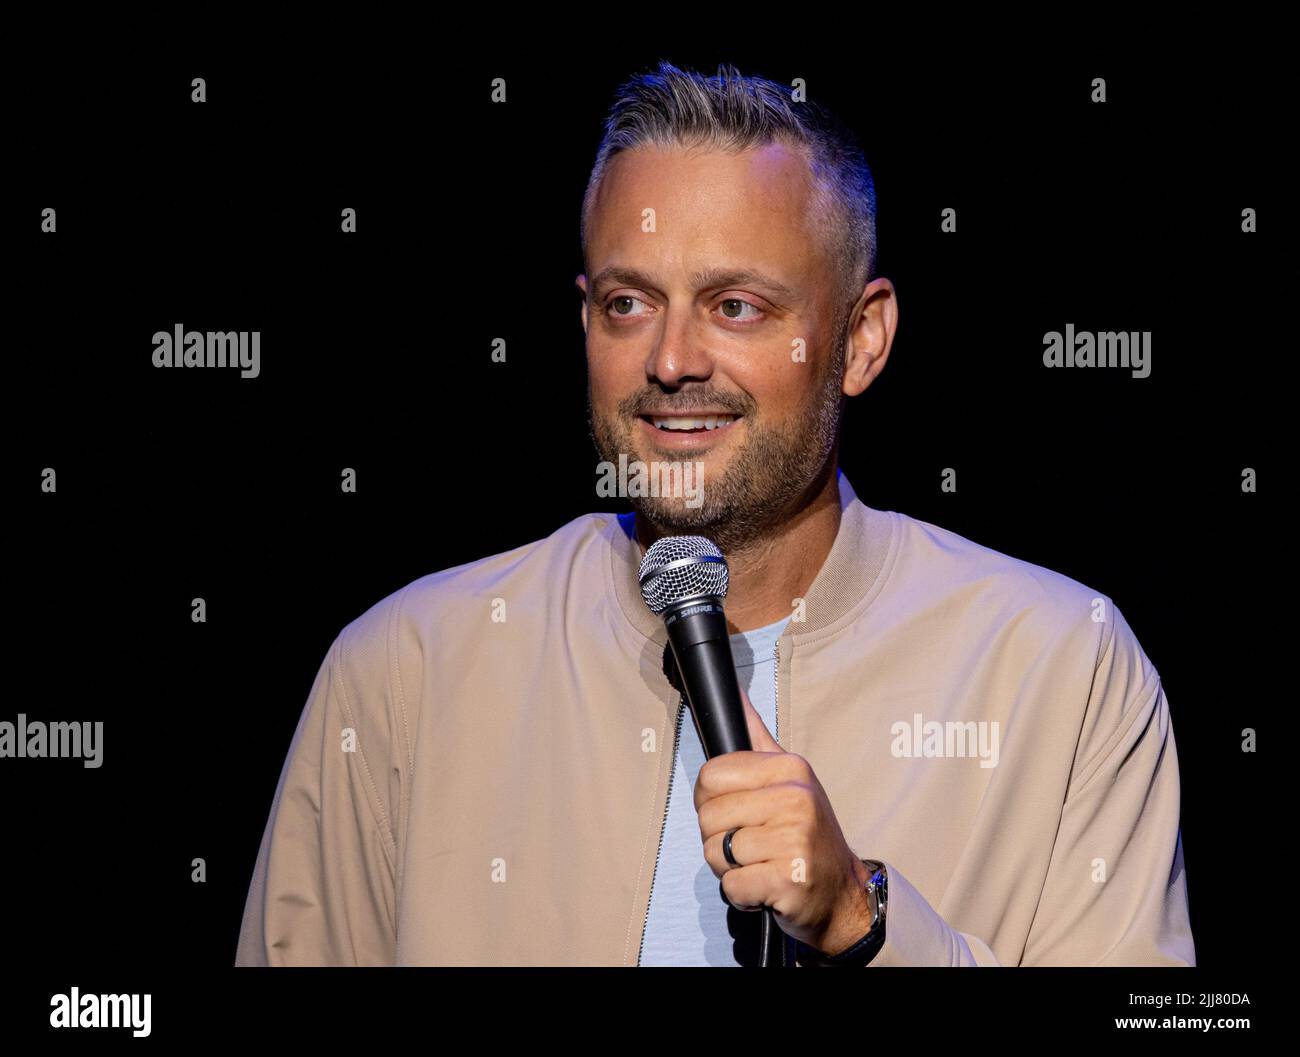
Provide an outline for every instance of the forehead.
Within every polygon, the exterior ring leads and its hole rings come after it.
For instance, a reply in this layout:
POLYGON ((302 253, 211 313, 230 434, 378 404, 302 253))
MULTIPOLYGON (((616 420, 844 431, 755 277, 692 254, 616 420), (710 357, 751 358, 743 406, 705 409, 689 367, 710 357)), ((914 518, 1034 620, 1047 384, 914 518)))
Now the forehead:
POLYGON ((787 273, 806 269, 816 255, 812 237, 814 185, 805 156, 794 147, 773 143, 737 152, 686 146, 645 146, 622 152, 612 158, 599 185, 589 220, 591 264, 598 268, 597 259, 650 250, 653 246, 677 256, 690 253, 782 265, 787 273), (652 237, 643 230, 644 210, 654 209, 655 230, 652 237))

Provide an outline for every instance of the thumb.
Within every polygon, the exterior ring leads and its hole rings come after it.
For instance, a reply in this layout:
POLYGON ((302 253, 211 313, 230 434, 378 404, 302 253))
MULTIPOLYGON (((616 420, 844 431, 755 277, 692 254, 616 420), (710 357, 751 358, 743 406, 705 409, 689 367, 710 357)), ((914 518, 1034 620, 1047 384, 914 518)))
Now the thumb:
POLYGON ((753 751, 770 752, 781 752, 785 751, 767 729, 762 719, 752 704, 744 688, 740 686, 740 691, 745 712, 745 717, 753 751))

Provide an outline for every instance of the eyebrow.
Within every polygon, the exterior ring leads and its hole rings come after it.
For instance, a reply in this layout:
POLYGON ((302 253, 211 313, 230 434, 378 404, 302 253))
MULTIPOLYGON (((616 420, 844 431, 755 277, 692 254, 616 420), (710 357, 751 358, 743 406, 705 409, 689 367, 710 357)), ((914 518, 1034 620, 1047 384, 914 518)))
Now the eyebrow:
MULTIPOLYGON (((698 270, 691 275, 690 280, 696 289, 752 286, 765 289, 789 301, 802 300, 795 290, 778 280, 759 271, 748 269, 709 268, 698 270)), ((617 266, 611 266, 602 270, 594 279, 591 286, 593 294, 610 283, 648 288, 657 288, 654 279, 647 274, 634 269, 617 266)))

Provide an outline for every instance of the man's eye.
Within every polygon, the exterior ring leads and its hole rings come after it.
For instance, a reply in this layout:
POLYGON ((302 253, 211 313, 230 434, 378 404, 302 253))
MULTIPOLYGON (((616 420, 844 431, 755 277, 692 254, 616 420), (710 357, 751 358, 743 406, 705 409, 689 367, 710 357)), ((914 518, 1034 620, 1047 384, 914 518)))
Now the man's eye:
POLYGON ((635 313, 631 311, 631 305, 636 304, 644 304, 641 300, 630 295, 621 295, 613 298, 609 301, 609 306, 613 313, 622 316, 640 315, 644 313, 635 313), (620 307, 626 305, 627 311, 620 307))
POLYGON ((758 315, 762 311, 752 304, 742 299, 724 299, 720 304, 724 314, 727 318, 740 320, 757 318, 755 315, 745 316, 741 314, 748 308, 758 315))

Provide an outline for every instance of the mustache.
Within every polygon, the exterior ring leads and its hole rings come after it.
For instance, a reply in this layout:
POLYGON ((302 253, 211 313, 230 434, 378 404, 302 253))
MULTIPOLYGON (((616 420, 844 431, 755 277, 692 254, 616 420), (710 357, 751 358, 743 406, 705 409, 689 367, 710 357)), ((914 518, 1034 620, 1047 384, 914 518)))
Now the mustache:
POLYGON ((672 401, 667 401, 661 395, 653 393, 639 393, 620 402, 618 410, 623 417, 638 417, 653 408, 657 414, 668 416, 692 416, 695 412, 707 409, 720 410, 739 415, 751 414, 753 401, 740 401, 737 397, 711 393, 698 393, 672 401))

